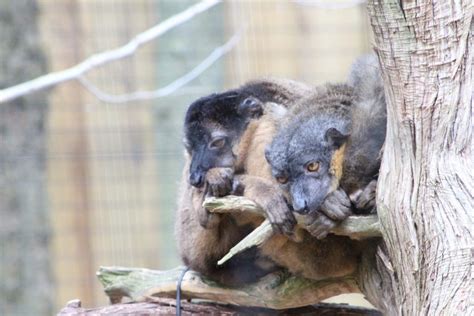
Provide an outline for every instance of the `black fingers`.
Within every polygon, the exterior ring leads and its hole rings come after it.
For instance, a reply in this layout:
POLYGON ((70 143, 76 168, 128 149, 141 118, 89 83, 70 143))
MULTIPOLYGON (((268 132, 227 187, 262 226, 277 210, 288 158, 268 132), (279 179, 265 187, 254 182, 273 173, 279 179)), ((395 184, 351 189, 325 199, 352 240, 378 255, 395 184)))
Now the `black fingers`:
POLYGON ((206 176, 207 188, 207 194, 216 197, 221 197, 227 195, 231 193, 233 188, 233 180, 234 174, 233 169, 229 168, 214 168, 209 170, 206 176))
MULTIPOLYGON (((206 177, 206 186, 205 191, 207 196, 221 197, 227 195, 232 191, 234 174, 233 169, 229 168, 212 168, 207 172, 206 177)), ((199 217, 199 221, 201 226, 207 229, 211 229, 217 227, 221 220, 221 215, 208 212, 208 211, 201 206, 199 217)))
POLYGON ((291 212, 286 216, 281 213, 276 213, 278 214, 273 213, 272 215, 268 214, 268 218, 272 226, 273 230, 277 233, 286 235, 290 237, 292 237, 294 233, 294 228, 296 224, 296 219, 295 221, 294 217, 291 212))
POLYGON ((221 214, 213 213, 212 213, 208 211, 203 207, 202 206, 199 210, 199 215, 198 220, 199 218, 199 223, 203 228, 207 229, 211 229, 216 228, 219 224, 221 220, 221 214))
POLYGON ((233 180, 231 194, 234 195, 238 196, 242 196, 244 195, 245 187, 243 183, 237 178, 234 178, 233 180))
POLYGON ((357 197, 354 203, 357 213, 367 214, 376 212, 376 194, 377 180, 372 180, 357 197))
POLYGON ((353 214, 351 201, 345 191, 339 188, 339 189, 329 194, 325 199, 321 206, 320 211, 326 216, 334 221, 342 221, 348 217, 349 215, 353 214))
POLYGON ((288 205, 285 200, 283 196, 275 196, 270 202, 265 205, 262 205, 266 211, 268 220, 269 220, 275 232, 286 235, 292 237, 294 233, 294 229, 296 224, 296 219, 288 205))
POLYGON ((351 201, 345 191, 339 188, 339 189, 329 194, 326 198, 318 211, 314 211, 304 216, 304 224, 307 231, 312 235, 318 239, 322 239, 326 237, 331 230, 333 228, 349 216, 353 214, 351 201))
POLYGON ((315 212, 310 214, 304 215, 304 224, 306 229, 310 234, 318 239, 322 239, 326 237, 332 228, 333 228, 339 223, 319 212, 315 212))

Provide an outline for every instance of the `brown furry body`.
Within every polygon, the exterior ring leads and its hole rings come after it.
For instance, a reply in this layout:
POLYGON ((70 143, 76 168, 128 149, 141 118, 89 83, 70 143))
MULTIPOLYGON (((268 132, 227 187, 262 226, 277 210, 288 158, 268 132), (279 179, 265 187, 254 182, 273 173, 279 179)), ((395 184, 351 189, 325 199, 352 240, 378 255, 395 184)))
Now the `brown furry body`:
MULTIPOLYGON (((218 267, 216 263, 228 250, 262 222, 263 218, 252 215, 210 214, 201 207, 206 191, 206 186, 199 188, 191 186, 187 180, 189 161, 183 176, 182 188, 175 229, 181 255, 186 265, 222 283, 233 285, 254 281, 267 272, 273 270, 276 265, 284 267, 295 273, 314 279, 320 279, 350 274, 356 267, 359 252, 356 244, 347 238, 332 236, 323 241, 315 240, 307 232, 299 231, 301 242, 296 242, 281 234, 277 234, 258 251, 255 249, 245 252, 222 267, 218 267)), ((234 184, 239 182, 239 193, 255 201, 265 209, 279 210, 268 214, 273 217, 271 222, 283 222, 288 221, 286 214, 290 213, 282 191, 274 180, 264 154, 266 146, 271 142, 282 119, 281 106, 273 105, 266 99, 264 115, 247 124, 237 141, 233 143, 234 161, 233 166, 213 166, 206 174, 206 179, 213 178, 212 182, 219 182, 219 175, 224 175, 220 182, 228 182, 228 177, 232 177, 234 184)), ((279 98, 277 102, 287 102, 284 106, 292 106, 285 100, 294 100, 311 92, 310 88, 299 89, 293 98, 279 98)))
POLYGON ((380 160, 380 154, 386 133, 386 108, 379 68, 375 56, 362 57, 354 64, 348 84, 328 84, 320 87, 299 101, 291 110, 266 152, 266 156, 272 168, 273 175, 278 179, 282 179, 282 188, 289 194, 294 211, 304 214, 308 231, 317 238, 325 238, 330 230, 341 221, 353 213, 367 213, 375 210, 375 196, 376 182, 380 160))

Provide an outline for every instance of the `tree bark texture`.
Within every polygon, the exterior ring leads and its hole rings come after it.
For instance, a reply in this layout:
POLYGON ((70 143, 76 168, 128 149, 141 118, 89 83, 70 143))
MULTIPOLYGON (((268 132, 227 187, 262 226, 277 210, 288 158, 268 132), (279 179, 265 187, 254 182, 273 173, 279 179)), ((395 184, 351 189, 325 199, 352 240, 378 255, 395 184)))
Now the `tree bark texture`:
POLYGON ((388 115, 387 134, 379 180, 377 200, 379 220, 386 247, 386 254, 391 266, 392 289, 397 313, 403 315, 466 315, 474 311, 469 307, 472 278, 473 220, 474 199, 472 151, 473 61, 473 4, 472 0, 428 1, 370 0, 368 9, 375 36, 376 51, 379 57, 384 76, 388 115))
MULTIPOLYGON (((46 204, 45 165, 45 123, 48 108, 46 94, 37 93, 0 105, 0 315, 51 315, 54 294, 50 269, 48 242, 50 231, 46 204)), ((37 25, 38 8, 35 0, 0 1, 0 89, 31 79, 46 72, 46 62, 41 48, 37 25)))

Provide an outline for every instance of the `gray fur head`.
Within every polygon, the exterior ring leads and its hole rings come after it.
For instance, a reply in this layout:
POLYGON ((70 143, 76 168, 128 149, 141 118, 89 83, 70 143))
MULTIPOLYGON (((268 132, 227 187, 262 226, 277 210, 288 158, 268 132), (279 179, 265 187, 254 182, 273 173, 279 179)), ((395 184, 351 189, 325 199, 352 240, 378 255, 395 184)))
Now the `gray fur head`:
POLYGON ((341 85, 327 86, 324 95, 316 94, 303 101, 306 105, 300 106, 296 113, 292 113, 286 124, 279 131, 266 151, 266 157, 271 167, 273 175, 282 186, 289 194, 295 212, 306 213, 317 211, 326 196, 337 187, 337 177, 334 173, 332 164, 334 155, 348 140, 351 127, 349 109, 350 105, 347 101, 346 87, 341 85))
POLYGON ((349 184, 370 181, 378 170, 380 162, 379 153, 385 137, 386 111, 382 82, 377 57, 372 54, 358 59, 354 64, 347 84, 327 85, 320 87, 294 107, 266 152, 266 157, 271 167, 274 176, 289 194, 295 211, 305 213, 317 211, 326 196, 340 185, 344 189, 349 188, 349 184), (310 171, 308 167, 313 163, 317 163, 317 171, 310 171))

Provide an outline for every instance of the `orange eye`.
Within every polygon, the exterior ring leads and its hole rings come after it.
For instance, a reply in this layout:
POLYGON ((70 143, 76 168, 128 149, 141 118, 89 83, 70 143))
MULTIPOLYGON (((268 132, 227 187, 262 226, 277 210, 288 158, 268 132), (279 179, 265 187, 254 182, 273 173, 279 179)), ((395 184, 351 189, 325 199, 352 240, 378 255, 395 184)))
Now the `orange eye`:
POLYGON ((316 172, 318 171, 320 166, 319 162, 311 162, 309 163, 308 163, 306 167, 307 171, 312 172, 316 172))
POLYGON ((276 177, 276 180, 281 184, 286 184, 288 181, 288 177, 284 176, 280 176, 276 177))

